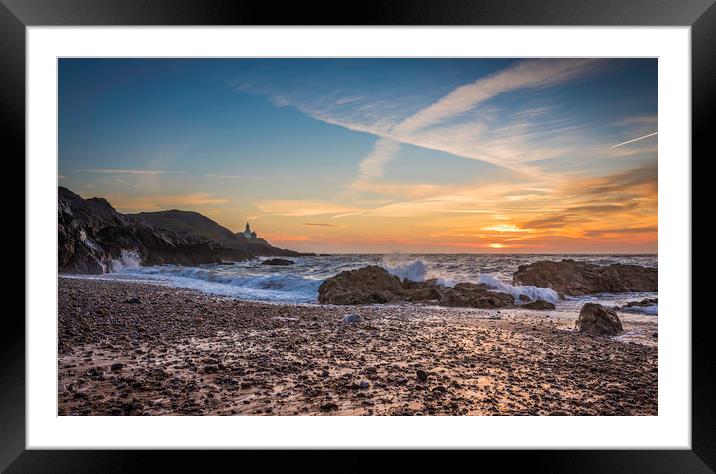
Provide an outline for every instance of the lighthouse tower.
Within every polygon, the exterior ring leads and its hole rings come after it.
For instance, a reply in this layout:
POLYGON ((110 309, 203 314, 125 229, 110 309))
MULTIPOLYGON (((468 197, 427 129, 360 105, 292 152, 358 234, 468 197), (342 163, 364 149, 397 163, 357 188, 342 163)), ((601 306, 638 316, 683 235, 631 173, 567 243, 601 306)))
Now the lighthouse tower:
POLYGON ((255 233, 251 231, 249 223, 247 221, 246 225, 245 230, 242 234, 247 239, 256 239, 257 237, 256 231, 255 233))

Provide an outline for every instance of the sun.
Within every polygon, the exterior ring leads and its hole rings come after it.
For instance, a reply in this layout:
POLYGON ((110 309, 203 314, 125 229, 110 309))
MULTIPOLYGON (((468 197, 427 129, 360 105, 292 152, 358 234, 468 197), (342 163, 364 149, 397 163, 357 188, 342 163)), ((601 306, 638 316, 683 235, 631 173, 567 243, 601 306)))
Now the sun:
POLYGON ((507 247, 503 244, 499 243, 492 243, 488 245, 488 247, 498 249, 504 248, 507 247))

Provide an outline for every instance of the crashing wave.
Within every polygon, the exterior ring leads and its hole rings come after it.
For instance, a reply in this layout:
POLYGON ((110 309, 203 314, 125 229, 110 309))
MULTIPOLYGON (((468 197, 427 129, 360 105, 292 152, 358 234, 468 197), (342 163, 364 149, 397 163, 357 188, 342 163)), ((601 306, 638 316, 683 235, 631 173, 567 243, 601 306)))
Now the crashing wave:
POLYGON ((425 280, 427 273, 427 266, 421 259, 416 259, 408 262, 400 262, 390 263, 384 261, 383 266, 388 272, 404 280, 408 280, 417 282, 421 282, 425 280))
POLYGON ((555 304, 559 299, 558 294, 553 289, 531 286, 514 286, 500 281, 491 275, 485 274, 481 274, 478 279, 478 283, 484 284, 491 289, 497 291, 511 294, 514 298, 516 302, 520 302, 520 296, 524 295, 531 300, 536 300, 541 299, 555 304))
MULTIPOLYGON (((540 299, 550 302, 555 303, 559 300, 558 294, 553 289, 530 286, 515 286, 501 281, 491 274, 478 274, 477 283, 484 284, 490 289, 499 292, 511 294, 514 298, 516 302, 520 302, 520 296, 525 296, 534 301, 540 299)), ((461 282, 444 275, 433 275, 433 272, 429 272, 427 266, 423 260, 416 259, 406 262, 384 261, 383 266, 388 272, 403 279, 419 282, 425 281, 429 277, 437 279, 437 283, 446 287, 452 287, 461 282)))
POLYGON ((141 258, 136 251, 122 250, 119 259, 111 259, 111 271, 116 273, 128 270, 140 268, 141 266, 141 258))

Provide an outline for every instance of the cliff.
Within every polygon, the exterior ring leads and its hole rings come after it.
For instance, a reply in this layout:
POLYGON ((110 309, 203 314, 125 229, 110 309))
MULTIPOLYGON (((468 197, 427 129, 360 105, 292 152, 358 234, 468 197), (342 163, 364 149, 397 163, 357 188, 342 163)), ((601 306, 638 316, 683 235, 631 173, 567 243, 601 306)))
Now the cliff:
POLYGON ((102 198, 84 199, 66 188, 58 187, 58 264, 60 273, 83 273, 96 274, 111 271, 112 260, 119 260, 123 251, 136 252, 143 265, 171 264, 190 265, 228 261, 239 261, 261 255, 272 256, 299 256, 298 252, 274 247, 264 241, 253 243, 237 237, 229 230, 199 213, 178 210, 124 215, 116 211, 108 201, 102 198))

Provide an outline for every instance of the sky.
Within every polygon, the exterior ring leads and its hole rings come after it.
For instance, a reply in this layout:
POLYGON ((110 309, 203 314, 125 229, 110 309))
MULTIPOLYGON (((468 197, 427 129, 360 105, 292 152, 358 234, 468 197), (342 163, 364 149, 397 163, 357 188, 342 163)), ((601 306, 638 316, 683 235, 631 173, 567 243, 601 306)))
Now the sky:
POLYGON ((59 59, 59 183, 84 197, 103 196, 120 212, 184 209, 200 212, 234 231, 242 231, 246 223, 274 245, 304 251, 332 253, 657 253, 657 59, 70 59, 59 59))

